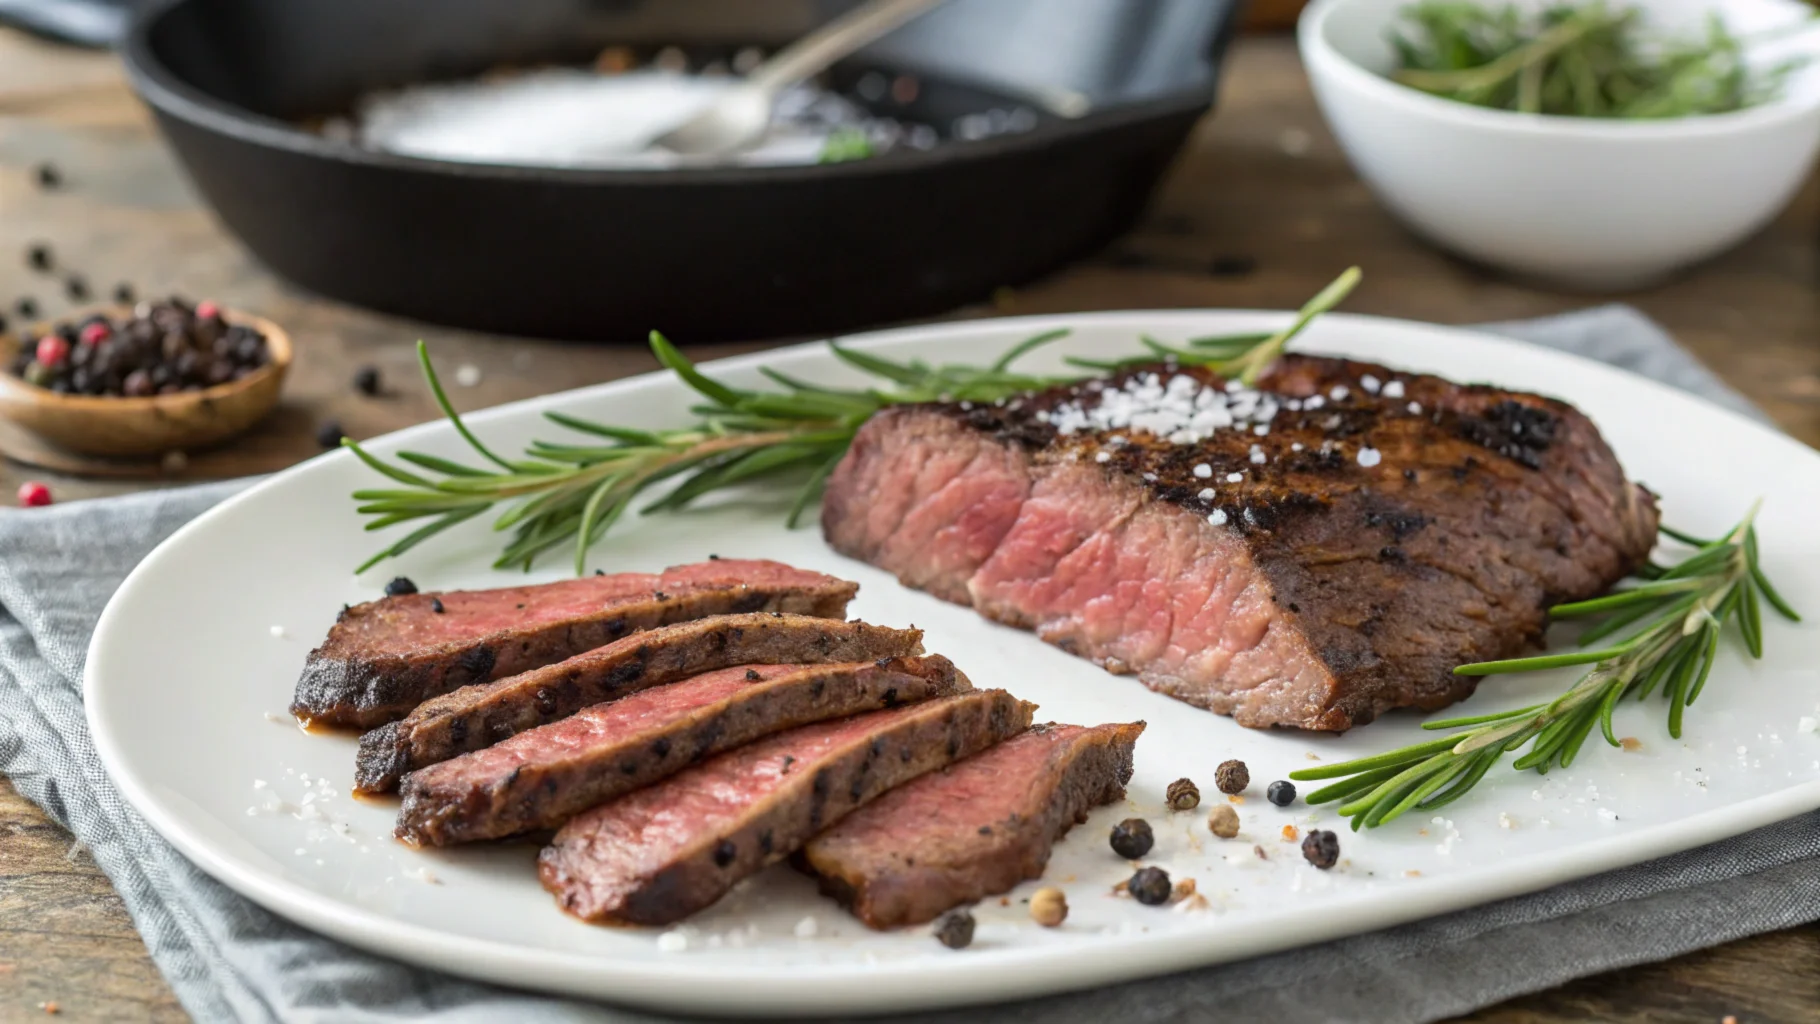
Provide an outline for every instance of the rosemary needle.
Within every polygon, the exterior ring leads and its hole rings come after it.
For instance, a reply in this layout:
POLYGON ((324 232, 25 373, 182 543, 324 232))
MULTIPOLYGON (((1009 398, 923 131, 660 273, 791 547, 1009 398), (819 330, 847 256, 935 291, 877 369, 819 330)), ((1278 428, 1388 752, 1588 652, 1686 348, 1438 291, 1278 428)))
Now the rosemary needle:
POLYGON ((1592 668, 1559 697, 1547 703, 1503 712, 1425 722, 1423 728, 1458 732, 1367 758, 1290 773, 1297 780, 1343 779, 1308 795, 1308 803, 1338 802, 1338 814, 1351 818, 1353 829, 1382 825, 1415 808, 1436 808, 1465 796, 1506 754, 1521 752, 1511 767, 1545 773, 1552 767, 1570 767, 1595 726, 1610 746, 1620 746, 1611 721, 1616 707, 1628 695, 1643 700, 1658 690, 1668 703, 1668 732, 1679 739, 1684 711, 1698 698, 1711 672, 1724 624, 1734 621, 1751 657, 1762 657, 1761 601, 1792 622, 1800 618, 1773 587, 1759 564, 1753 510, 1721 539, 1707 541, 1664 528, 1663 533, 1696 549, 1676 565, 1656 568, 1653 579, 1594 599, 1553 607, 1554 618, 1606 617, 1606 622, 1583 634, 1582 640, 1601 639, 1634 624, 1639 628, 1602 649, 1467 665, 1454 669, 1457 674, 1478 676, 1549 669, 1572 664, 1592 664, 1592 668))
MULTIPOLYGON (((483 443, 466 425, 446 395, 423 343, 418 346, 419 363, 437 405, 459 435, 485 464, 473 465, 406 450, 389 463, 350 439, 342 442, 372 469, 401 486, 354 491, 368 531, 416 523, 412 530, 361 565, 357 572, 411 550, 448 529, 504 505, 492 528, 512 533, 494 566, 531 568, 540 556, 561 545, 572 545, 576 573, 584 572, 587 552, 645 495, 664 485, 669 488, 639 509, 640 514, 672 513, 715 491, 756 481, 789 478, 799 481, 787 518, 793 527, 808 510, 859 428, 873 414, 890 405, 938 401, 990 402, 1081 379, 1080 373, 1056 376, 1017 372, 1017 360, 1069 333, 1057 329, 1023 340, 986 365, 931 365, 918 360, 898 361, 831 341, 830 350, 838 360, 885 383, 882 387, 842 389, 808 383, 769 367, 760 370, 779 390, 754 390, 732 386, 706 375, 665 337, 653 331, 649 342, 660 363, 699 396, 696 424, 681 429, 653 430, 605 424, 564 413, 545 413, 548 421, 581 437, 563 442, 533 441, 520 459, 506 459, 483 443)), ((1144 351, 1130 358, 1103 362, 1069 360, 1075 367, 1101 373, 1161 360, 1208 367, 1253 382, 1308 323, 1343 300, 1361 277, 1357 267, 1349 269, 1302 308, 1292 325, 1278 332, 1192 340, 1182 349, 1144 338, 1144 351)))

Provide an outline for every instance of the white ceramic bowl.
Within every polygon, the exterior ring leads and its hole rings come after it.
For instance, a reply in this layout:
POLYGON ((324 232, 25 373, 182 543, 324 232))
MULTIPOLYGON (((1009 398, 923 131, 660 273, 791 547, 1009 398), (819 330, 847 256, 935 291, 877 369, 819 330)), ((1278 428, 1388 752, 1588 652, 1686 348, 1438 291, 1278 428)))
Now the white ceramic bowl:
MULTIPOLYGON (((1345 151, 1384 204, 1417 233, 1462 256, 1537 279, 1577 288, 1618 289, 1644 286, 1742 241, 1774 218, 1802 184, 1820 146, 1820 64, 1792 75, 1779 100, 1730 114, 1654 121, 1623 121, 1533 115, 1491 110, 1431 96, 1383 77, 1397 65, 1386 35, 1408 0, 1315 0, 1298 22, 1299 46, 1321 108, 1345 151)), ((1734 33, 1751 34, 1811 17, 1811 8, 1789 0, 1642 0, 1650 25, 1669 31, 1698 31, 1709 11, 1716 10, 1734 33)), ((1753 59, 1772 62, 1794 54, 1820 55, 1820 32, 1809 27, 1752 50, 1753 59)))

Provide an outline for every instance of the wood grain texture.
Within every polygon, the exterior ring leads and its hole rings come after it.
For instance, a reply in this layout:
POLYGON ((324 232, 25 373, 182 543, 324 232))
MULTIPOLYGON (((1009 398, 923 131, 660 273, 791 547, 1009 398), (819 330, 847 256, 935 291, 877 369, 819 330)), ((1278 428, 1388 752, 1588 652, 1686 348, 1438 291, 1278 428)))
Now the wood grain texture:
MULTIPOLYGON (((1430 249, 1391 221, 1351 172, 1319 117, 1288 38, 1243 39, 1233 53, 1220 111, 1203 125, 1141 226, 1111 251, 992 304, 956 311, 954 317, 1117 308, 1295 307, 1350 262, 1366 267, 1366 282, 1347 305, 1350 310, 1450 323, 1536 316, 1618 298, 1639 305, 1801 440, 1820 444, 1820 298, 1814 289, 1820 187, 1811 182, 1788 213, 1741 247, 1661 288, 1625 296, 1562 295, 1511 283, 1430 249), (1239 257, 1256 264, 1250 273, 1209 274, 1215 260, 1239 257)), ((35 275, 22 260, 28 241, 49 241, 66 270, 80 272, 100 296, 128 280, 144 295, 177 292, 266 315, 289 328, 298 352, 280 411, 230 448, 191 454, 178 473, 117 466, 109 476, 82 479, 8 463, 0 465, 0 501, 25 478, 45 478, 63 501, 195 479, 274 471, 315 453, 316 426, 332 419, 362 438, 433 418, 434 406, 416 378, 412 345, 425 337, 446 371, 467 363, 482 373, 478 386, 452 389, 459 407, 470 409, 644 372, 656 365, 642 346, 581 346, 514 340, 432 327, 364 312, 302 293, 257 266, 200 207, 107 57, 56 50, 0 31, 0 312, 27 293, 51 316, 66 312, 61 275, 35 275), (362 364, 380 368, 388 390, 378 399, 357 396, 348 380, 362 364), (69 184, 50 194, 36 189, 29 170, 42 160, 57 162, 69 184)), ((0 781, 0 1020, 32 1020, 40 1001, 56 1000, 67 1020, 160 1021, 184 1019, 104 879, 83 856, 68 858, 70 839, 0 781)), ((1547 1024, 1583 1020, 1683 1022, 1814 1020, 1820 1013, 1820 926, 1749 939, 1661 964, 1610 973, 1482 1011, 1468 1019, 1489 1024, 1547 1024)), ((766 346, 748 343, 689 347, 702 360, 766 346)))

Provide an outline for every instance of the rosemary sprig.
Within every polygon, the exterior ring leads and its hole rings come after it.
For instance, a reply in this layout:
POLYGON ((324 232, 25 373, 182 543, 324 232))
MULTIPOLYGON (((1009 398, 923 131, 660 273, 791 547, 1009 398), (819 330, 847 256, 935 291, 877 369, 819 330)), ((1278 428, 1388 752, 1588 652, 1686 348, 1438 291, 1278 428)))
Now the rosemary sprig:
POLYGON ((1342 779, 1307 796, 1309 804, 1339 802, 1338 813, 1351 819, 1353 829, 1382 825, 1411 810, 1436 808, 1463 797, 1507 754, 1529 747, 1511 766, 1544 774, 1552 767, 1569 767, 1596 726, 1610 746, 1620 746, 1611 718, 1619 702, 1633 694, 1640 701, 1659 691, 1668 706, 1668 734, 1680 738, 1684 713, 1706 686, 1725 622, 1735 622, 1751 658, 1762 656, 1761 602, 1793 622, 1800 618, 1774 588, 1759 563, 1753 510, 1718 540, 1703 540, 1663 527, 1663 533, 1696 549, 1674 566, 1652 567, 1643 581, 1604 596, 1551 608, 1553 618, 1602 618, 1579 638, 1583 644, 1606 641, 1594 649, 1460 666, 1456 674, 1482 676, 1588 664, 1594 666, 1563 694, 1549 702, 1502 712, 1425 722, 1423 728, 1454 733, 1375 756, 1291 773, 1296 780, 1342 779), (1608 639, 1636 626, 1618 641, 1608 639))
POLYGON ((1778 95, 1788 75, 1804 63, 1795 59, 1755 71, 1747 58, 1747 47, 1761 40, 1735 37, 1714 14, 1703 37, 1683 39, 1647 38, 1639 6, 1608 6, 1599 0, 1581 5, 1557 4, 1529 14, 1515 5, 1487 6, 1468 0, 1425 0, 1405 8, 1401 24, 1389 36, 1401 62, 1392 79, 1431 94, 1481 106, 1528 113, 1605 118, 1665 118, 1736 111, 1765 102, 1778 95))
MULTIPOLYGON (((419 363, 439 408, 485 465, 471 465, 412 451, 399 451, 396 463, 383 460, 349 438, 341 442, 373 469, 401 486, 354 491, 369 532, 410 523, 422 524, 360 565, 357 573, 410 550, 448 529, 504 504, 492 528, 513 533, 494 566, 530 568, 542 553, 571 543, 576 573, 585 571, 586 554, 643 494, 665 483, 670 489, 641 508, 641 515, 676 511, 712 492, 755 480, 794 476, 802 479, 787 518, 792 527, 820 496, 822 485, 866 419, 889 405, 935 401, 967 401, 982 404, 1080 379, 1080 373, 1059 376, 1023 374, 1013 367, 1023 356, 1068 334, 1059 329, 1024 339, 986 366, 927 364, 919 360, 896 361, 830 341, 834 356, 883 383, 871 388, 833 388, 809 383, 768 367, 760 371, 782 390, 736 388, 705 375, 663 336, 653 331, 649 341, 656 358, 704 400, 691 408, 699 421, 683 429, 651 430, 605 424, 561 413, 545 413, 550 422, 586 437, 570 442, 533 441, 520 460, 500 457, 468 429, 443 389, 423 343, 418 346, 419 363)), ((1069 360, 1077 367, 1098 373, 1162 361, 1205 366, 1252 383, 1311 320, 1340 303, 1362 276, 1354 266, 1304 306, 1291 326, 1274 333, 1198 339, 1182 349, 1144 338, 1145 351, 1129 359, 1104 362, 1069 360)))

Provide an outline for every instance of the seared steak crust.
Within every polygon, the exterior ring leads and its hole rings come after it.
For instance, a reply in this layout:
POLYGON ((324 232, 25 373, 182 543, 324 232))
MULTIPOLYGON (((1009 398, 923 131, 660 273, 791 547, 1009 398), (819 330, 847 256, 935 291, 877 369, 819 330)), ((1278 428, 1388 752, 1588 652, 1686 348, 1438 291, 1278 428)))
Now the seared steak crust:
POLYGON ((357 756, 355 789, 366 794, 391 791, 403 775, 568 716, 588 706, 698 674, 735 665, 850 662, 921 654, 921 632, 772 612, 719 616, 653 629, 551 665, 484 684, 471 685, 423 703, 404 718, 363 735, 357 756))
POLYGON ((391 596, 345 609, 322 644, 311 653, 296 687, 291 713, 304 721, 367 729, 401 717, 425 700, 463 686, 517 674, 604 645, 632 632, 718 614, 777 611, 839 619, 857 590, 857 584, 767 561, 716 560, 666 569, 662 574, 630 573, 588 577, 532 586, 391 596))
POLYGON ((675 922, 714 903, 740 880, 785 857, 818 832, 895 786, 986 748, 1028 728, 1034 708, 1000 689, 961 694, 907 707, 806 726, 721 755, 669 779, 588 811, 569 822, 540 856, 540 877, 565 910, 587 921, 658 925, 675 922))
MULTIPOLYGON (((1516 655, 1542 639, 1548 605, 1595 595, 1644 563, 1658 522, 1653 496, 1629 482, 1590 420, 1560 401, 1343 360, 1289 356, 1258 387, 1282 406, 1263 435, 1243 424, 1182 445, 1136 429, 1058 431, 1057 409, 1098 401, 1100 384, 1058 388, 1001 406, 920 405, 890 408, 868 420, 830 480, 823 508, 824 532, 834 548, 894 572, 905 583, 967 605, 1179 699, 1233 716, 1242 724, 1342 731, 1395 707, 1439 708, 1471 693, 1476 680, 1451 674, 1459 663, 1516 655)), ((1198 388, 1225 385, 1212 372, 1158 366, 1131 372, 1102 386, 1109 390, 1153 373, 1161 383, 1183 374, 1198 388)))
POLYGON ((1122 799, 1133 770, 1133 746, 1145 727, 1140 723, 1101 726, 1041 725, 984 752, 898 787, 811 840, 793 859, 797 866, 817 879, 822 891, 845 905, 869 927, 882 929, 931 921, 950 908, 1010 890, 1021 881, 1041 877, 1055 842, 1096 807, 1122 799))
POLYGON ((845 664, 732 666, 581 710, 573 716, 405 776, 396 835, 407 842, 442 846, 555 827, 591 807, 656 782, 700 760, 774 733, 813 722, 909 704, 970 689, 968 681, 945 657, 931 656, 845 664))

